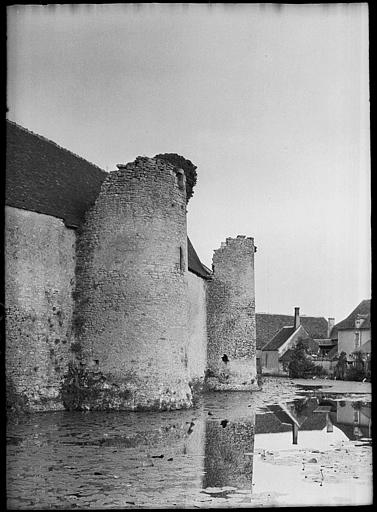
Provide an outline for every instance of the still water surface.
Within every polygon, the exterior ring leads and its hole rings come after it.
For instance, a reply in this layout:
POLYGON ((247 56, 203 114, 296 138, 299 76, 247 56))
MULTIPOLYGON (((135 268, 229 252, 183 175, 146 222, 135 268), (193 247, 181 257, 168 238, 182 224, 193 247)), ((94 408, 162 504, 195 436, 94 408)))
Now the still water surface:
POLYGON ((91 413, 69 412, 35 414, 22 423, 8 427, 7 454, 7 499, 9 509, 174 508, 186 508, 321 505, 352 505, 372 503, 371 405, 368 397, 363 401, 350 397, 303 390, 268 401, 262 393, 216 393, 203 396, 197 408, 187 411, 156 413, 91 413))

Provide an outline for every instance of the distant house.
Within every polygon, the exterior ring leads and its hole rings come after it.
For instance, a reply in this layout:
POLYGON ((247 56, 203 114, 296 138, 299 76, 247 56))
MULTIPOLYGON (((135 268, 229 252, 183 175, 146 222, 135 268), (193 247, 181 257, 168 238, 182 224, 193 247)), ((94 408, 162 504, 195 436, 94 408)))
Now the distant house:
POLYGON ((371 354, 371 333, 370 310, 370 299, 364 300, 343 320, 334 326, 332 333, 332 337, 337 337, 338 353, 339 354, 344 351, 349 357, 354 351, 360 351, 371 354))
MULTIPOLYGON (((272 346, 282 343, 285 348, 285 343, 292 333, 288 330, 293 328, 296 316, 262 313, 256 313, 256 331, 257 361, 262 368, 266 368, 266 357, 270 359, 269 367, 275 356, 269 355, 263 352, 267 345, 277 336, 272 346)), ((334 326, 334 319, 330 317, 327 321, 324 317, 300 316, 300 324, 305 332, 303 339, 311 340, 311 347, 312 352, 317 352, 319 346, 319 355, 324 355, 336 345, 337 339, 332 340, 330 334, 334 326)), ((281 366, 289 361, 291 350, 289 349, 283 350, 279 357, 281 366)), ((289 347, 292 344, 288 343, 289 347)))
MULTIPOLYGON (((256 313, 256 338, 257 358, 261 365, 262 348, 271 341, 274 336, 285 326, 293 326, 294 322, 294 316, 290 315, 273 314, 265 313, 256 313)), ((334 319, 330 317, 327 321, 324 317, 301 316, 300 322, 310 337, 318 343, 323 356, 337 344, 337 335, 332 339, 331 335, 334 325, 334 319)))
POLYGON ((291 351, 296 345, 299 340, 302 340, 313 353, 319 352, 319 344, 310 335, 301 322, 299 312, 299 308, 295 307, 295 312, 293 324, 294 325, 282 326, 269 342, 264 345, 261 351, 261 362, 262 370, 269 373, 278 374, 285 373, 284 366, 289 360, 291 351))

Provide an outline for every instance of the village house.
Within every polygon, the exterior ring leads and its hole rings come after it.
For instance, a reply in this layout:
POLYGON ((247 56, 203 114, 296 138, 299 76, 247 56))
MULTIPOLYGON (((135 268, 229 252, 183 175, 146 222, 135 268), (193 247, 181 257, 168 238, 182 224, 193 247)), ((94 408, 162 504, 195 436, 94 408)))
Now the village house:
POLYGON ((335 325, 333 335, 337 337, 338 354, 345 352, 349 357, 354 351, 370 352, 371 342, 370 302, 370 300, 364 300, 343 320, 335 325))
POLYGON ((332 348, 336 343, 328 336, 333 327, 333 318, 326 319, 322 317, 300 316, 299 312, 299 308, 295 308, 295 312, 294 316, 284 315, 276 315, 264 313, 256 313, 257 360, 260 367, 264 372, 277 374, 286 373, 284 368, 289 361, 292 349, 296 344, 298 340, 302 340, 314 357, 319 357, 323 354, 323 349, 332 348))
POLYGON ((365 299, 359 303, 357 307, 343 320, 334 326, 332 332, 332 336, 336 342, 336 350, 331 351, 327 356, 333 360, 333 367, 342 352, 346 352, 348 367, 355 366, 359 364, 356 353, 360 353, 364 370, 368 373, 371 369, 371 331, 370 308, 370 299, 365 299))
POLYGON ((299 308, 297 306, 294 311, 294 320, 293 325, 283 326, 262 349, 262 355, 261 359, 262 371, 276 374, 285 373, 283 356, 290 350, 295 347, 299 340, 309 340, 309 334, 300 322, 299 308))

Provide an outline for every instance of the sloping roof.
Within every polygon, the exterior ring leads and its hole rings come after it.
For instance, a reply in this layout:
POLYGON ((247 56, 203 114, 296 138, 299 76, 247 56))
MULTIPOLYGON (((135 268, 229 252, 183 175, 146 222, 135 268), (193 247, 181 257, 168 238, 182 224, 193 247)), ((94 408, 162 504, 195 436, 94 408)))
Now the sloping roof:
POLYGON ((295 331, 294 327, 292 326, 288 326, 290 327, 282 327, 269 343, 268 343, 261 349, 264 351, 271 351, 279 349, 289 338, 295 331))
POLYGON ((201 262, 189 238, 187 238, 188 256, 188 269, 195 274, 205 279, 209 279, 211 277, 211 273, 207 269, 201 262))
POLYGON ((272 404, 267 406, 270 411, 274 413, 281 423, 286 424, 290 424, 291 426, 294 422, 299 427, 299 423, 295 415, 295 412, 284 405, 278 404, 272 404))
MULTIPOLYGON (((294 317, 289 315, 285 315, 262 313, 256 313, 256 339, 257 349, 262 349, 282 327, 294 325, 294 317)), ((301 324, 305 329, 310 337, 314 339, 322 339, 327 338, 327 334, 328 324, 326 319, 322 317, 301 316, 300 319, 301 324)))
POLYGON ((6 187, 5 204, 11 206, 49 215, 63 219, 66 225, 70 227, 78 227, 84 217, 84 213, 95 200, 107 175, 105 171, 51 141, 33 133, 11 121, 7 121, 6 142, 6 187))
MULTIPOLYGON (((26 129, 11 121, 7 120, 6 145, 6 188, 5 201, 6 205, 48 215, 62 219, 68 227, 75 228, 79 226, 84 219, 85 212, 95 201, 100 191, 102 183, 107 176, 105 171, 49 140, 26 129)), ((189 239, 188 240, 188 267, 190 271, 207 280, 211 276, 211 272, 202 264, 189 239)))
POLYGON ((370 328, 370 306, 371 300, 367 299, 361 302, 346 318, 334 326, 334 328, 336 331, 348 329, 355 329, 355 322, 357 315, 368 315, 366 319, 362 325, 361 324, 361 329, 370 328))

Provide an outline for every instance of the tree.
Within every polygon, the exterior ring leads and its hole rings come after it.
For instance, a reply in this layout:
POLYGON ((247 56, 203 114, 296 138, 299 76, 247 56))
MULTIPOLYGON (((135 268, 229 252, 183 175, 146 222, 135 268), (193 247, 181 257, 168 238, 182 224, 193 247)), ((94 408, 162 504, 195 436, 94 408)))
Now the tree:
POLYGON ((197 175, 196 171, 197 167, 189 160, 180 155, 172 153, 156 154, 154 158, 158 158, 168 162, 175 167, 183 170, 185 174, 186 180, 186 201, 189 201, 193 194, 193 189, 197 181, 197 175))
POLYGON ((302 340, 300 339, 292 351, 291 359, 288 365, 289 377, 292 378, 297 378, 306 377, 312 374, 316 375, 320 372, 320 368, 317 367, 309 358, 307 354, 307 350, 302 340))

